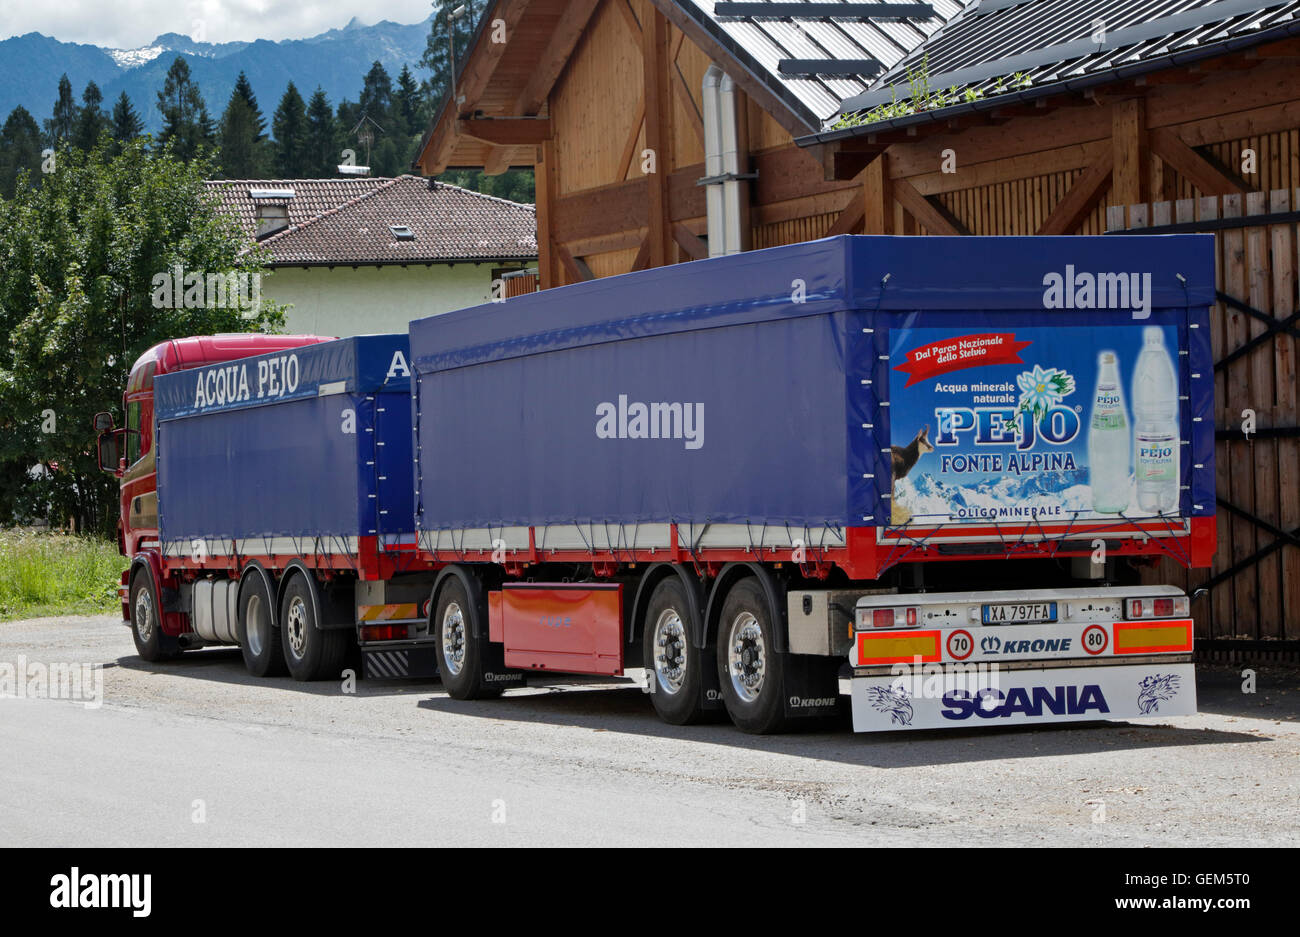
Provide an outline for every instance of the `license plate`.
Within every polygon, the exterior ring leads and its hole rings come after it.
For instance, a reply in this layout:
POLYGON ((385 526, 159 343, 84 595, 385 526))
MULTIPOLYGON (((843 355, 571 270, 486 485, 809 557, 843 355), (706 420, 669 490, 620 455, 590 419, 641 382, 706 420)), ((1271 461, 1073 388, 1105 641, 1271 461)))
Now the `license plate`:
POLYGON ((1018 603, 986 604, 982 606, 982 620, 984 624, 1025 623, 1051 623, 1057 621, 1057 602, 1045 603, 1018 603))

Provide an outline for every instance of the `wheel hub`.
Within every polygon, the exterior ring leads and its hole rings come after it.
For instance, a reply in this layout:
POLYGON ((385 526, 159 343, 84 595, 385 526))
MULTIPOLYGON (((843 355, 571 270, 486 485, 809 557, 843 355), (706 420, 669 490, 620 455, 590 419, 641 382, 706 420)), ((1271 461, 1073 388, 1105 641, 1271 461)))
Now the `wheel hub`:
POLYGON ((296 658, 301 658, 305 652, 305 648, 307 640, 307 625, 304 599, 295 596, 291 603, 288 615, 285 623, 287 636, 290 648, 296 658))
POLYGON ((151 638, 154 626, 153 605, 150 591, 146 588, 140 590, 137 595, 135 607, 136 630, 141 641, 146 642, 151 638))
POLYGON ((730 629, 728 658, 730 679, 734 690, 743 701, 752 702, 760 695, 764 683, 766 648, 761 628, 757 620, 752 614, 746 612, 737 616, 730 629))
POLYGON ((453 602, 448 605, 444 613, 441 630, 441 638, 443 654, 447 668, 453 676, 458 675, 464 667, 465 649, 465 624, 463 612, 458 604, 453 602))
POLYGON ((685 681, 688 650, 685 629, 677 612, 672 609, 667 609, 658 617, 653 634, 655 649, 655 669, 658 688, 670 695, 680 691, 685 681))

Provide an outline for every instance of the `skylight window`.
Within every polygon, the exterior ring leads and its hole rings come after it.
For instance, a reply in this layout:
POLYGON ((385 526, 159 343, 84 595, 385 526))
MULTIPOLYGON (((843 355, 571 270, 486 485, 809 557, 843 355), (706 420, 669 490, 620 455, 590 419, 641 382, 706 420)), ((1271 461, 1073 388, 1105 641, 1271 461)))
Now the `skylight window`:
POLYGON ((407 225, 390 225, 390 230, 397 241, 411 241, 415 240, 415 234, 407 225))
POLYGON ((252 199, 290 199, 295 197, 295 190, 291 188, 272 189, 270 188, 250 188, 248 196, 252 199))

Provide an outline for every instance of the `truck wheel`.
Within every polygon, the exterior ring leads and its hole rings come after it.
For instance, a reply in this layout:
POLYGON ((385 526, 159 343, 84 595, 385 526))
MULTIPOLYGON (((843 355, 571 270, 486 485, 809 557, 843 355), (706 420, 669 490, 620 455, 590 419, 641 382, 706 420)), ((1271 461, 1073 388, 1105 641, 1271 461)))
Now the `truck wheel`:
POLYGON ((718 630, 717 656, 719 677, 726 709, 733 723, 742 731, 753 734, 777 733, 785 728, 786 720, 783 698, 784 658, 775 649, 773 619, 762 590, 754 578, 740 580, 731 588, 723 605, 718 630))
POLYGON ((240 597, 236 634, 247 670, 252 675, 257 677, 280 676, 288 673, 282 644, 282 632, 272 622, 272 602, 262 577, 254 574, 247 581, 240 597))
POLYGON ((485 663, 490 652, 489 643, 485 637, 474 638, 469 600, 463 584, 457 578, 448 578, 440 589, 430 629, 436 640, 438 668, 442 684, 452 698, 464 700, 498 697, 503 689, 488 684, 484 679, 485 663))
POLYGON ((163 633, 161 629, 161 609, 151 575, 142 569, 134 575, 131 582, 130 603, 133 640, 138 654, 143 661, 158 662, 176 658, 181 653, 177 639, 163 633))
POLYGON ((319 629, 310 588, 302 574, 293 575, 286 589, 281 605, 281 637, 284 661, 292 677, 299 681, 310 681, 337 677, 340 673, 349 635, 345 629, 319 629))
POLYGON ((675 575, 669 575, 656 586, 648 603, 643 624, 643 664, 653 683, 651 697, 655 710, 663 721, 676 725, 689 725, 703 720, 705 713, 702 704, 704 655, 691 642, 689 608, 681 582, 675 575))

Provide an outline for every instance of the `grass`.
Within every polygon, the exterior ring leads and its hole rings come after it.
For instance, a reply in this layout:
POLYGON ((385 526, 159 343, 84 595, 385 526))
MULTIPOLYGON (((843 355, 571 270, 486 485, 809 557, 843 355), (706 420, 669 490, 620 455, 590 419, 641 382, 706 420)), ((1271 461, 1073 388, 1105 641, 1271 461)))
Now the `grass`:
POLYGON ((120 611, 117 589, 120 574, 128 562, 119 554, 116 542, 95 538, 21 529, 0 530, 0 620, 73 614, 99 614, 120 611))

